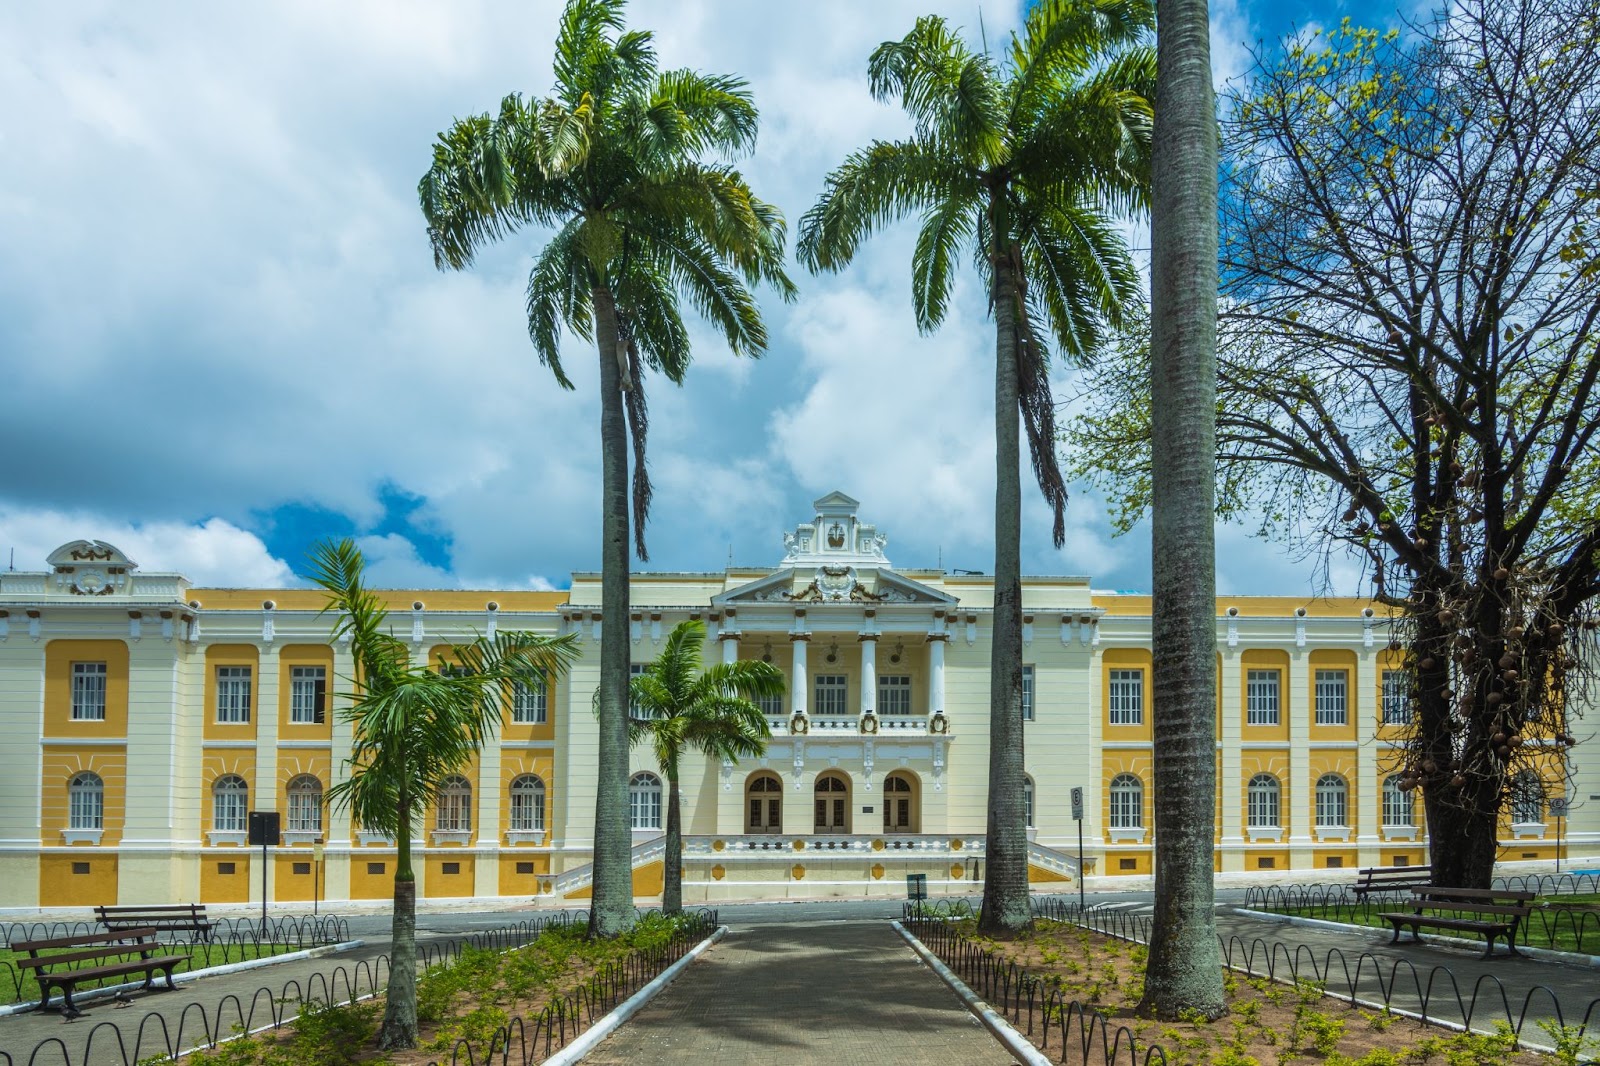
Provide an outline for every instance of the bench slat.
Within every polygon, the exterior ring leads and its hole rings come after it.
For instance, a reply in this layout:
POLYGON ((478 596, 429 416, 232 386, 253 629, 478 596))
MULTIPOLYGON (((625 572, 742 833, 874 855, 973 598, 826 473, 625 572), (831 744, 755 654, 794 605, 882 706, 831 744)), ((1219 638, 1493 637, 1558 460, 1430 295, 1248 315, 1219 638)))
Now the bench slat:
POLYGON ((141 936, 153 936, 156 930, 150 926, 119 931, 87 934, 33 941, 15 942, 10 945, 12 951, 35 951, 48 948, 84 946, 88 944, 132 940, 141 936))
POLYGON ((129 973, 151 971, 175 965, 188 957, 179 955, 167 955, 98 967, 50 973, 44 979, 54 986, 66 982, 74 985, 108 976, 113 976, 129 973))
POLYGON ((154 940, 146 940, 130 945, 108 945, 104 947, 70 951, 47 955, 37 955, 29 958, 15 960, 15 965, 21 969, 30 969, 111 956, 145 953, 157 950, 164 950, 165 946, 154 940))

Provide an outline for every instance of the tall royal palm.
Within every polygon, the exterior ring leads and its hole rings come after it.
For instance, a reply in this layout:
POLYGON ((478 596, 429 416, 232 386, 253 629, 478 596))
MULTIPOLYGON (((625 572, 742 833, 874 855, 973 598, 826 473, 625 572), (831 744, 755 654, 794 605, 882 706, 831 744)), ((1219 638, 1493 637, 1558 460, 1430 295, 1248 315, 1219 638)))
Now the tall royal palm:
POLYGON ((678 310, 685 296, 739 354, 760 355, 768 339, 750 287, 767 280, 787 299, 794 291, 782 268, 785 228, 780 213, 754 196, 741 174, 724 160, 754 146, 758 113, 741 79, 684 71, 658 72, 651 34, 623 29, 623 0, 568 0, 557 36, 553 94, 538 103, 508 95, 497 113, 458 120, 435 144, 433 163, 418 190, 438 267, 463 269, 482 246, 528 226, 551 230, 531 270, 526 301, 529 332, 540 359, 568 389, 559 351, 563 327, 597 347, 601 401, 602 499, 602 617, 598 759, 591 933, 606 937, 624 930, 633 918, 627 797, 628 585, 630 520, 640 559, 647 559, 643 534, 651 493, 644 463, 647 420, 643 375, 647 366, 680 384, 690 360, 689 337, 678 310), (633 453, 632 500, 628 488, 630 430, 633 453))
POLYGON ((357 826, 391 835, 396 843, 391 959, 384 1018, 376 1038, 381 1050, 404 1049, 416 1046, 415 878, 411 863, 411 834, 447 778, 464 770, 502 719, 515 682, 539 684, 566 671, 574 656, 571 637, 548 638, 511 630, 450 648, 450 671, 411 661, 407 645, 387 630, 385 609, 364 582, 365 559, 351 540, 321 543, 314 549, 312 579, 329 594, 325 610, 336 613, 335 638, 347 639, 357 670, 348 706, 341 714, 353 727, 350 775, 327 792, 330 805, 348 808, 357 826))
POLYGON ((1153 20, 1148 0, 1046 0, 1033 7, 1002 64, 971 50, 938 16, 923 17, 903 40, 880 45, 868 62, 872 90, 880 99, 897 98, 914 121, 914 136, 903 141, 871 143, 829 175, 823 196, 802 220, 799 255, 812 270, 841 270, 875 228, 907 214, 922 214, 912 263, 914 308, 919 329, 931 332, 945 319, 957 257, 969 252, 987 284, 995 326, 996 509, 987 858, 982 924, 989 930, 1016 930, 1030 921, 1023 787, 1019 437, 1025 427, 1035 474, 1054 515, 1053 543, 1063 545, 1066 487, 1057 463, 1053 404, 1048 375, 1053 348, 1069 360, 1083 360, 1138 295, 1139 278, 1111 218, 1144 206, 1155 56, 1142 42, 1153 20))
POLYGON ((763 755, 770 732, 765 716, 753 700, 782 695, 785 687, 782 671, 764 661, 742 660, 701 669, 705 626, 692 619, 674 627, 662 652, 642 673, 631 680, 630 736, 651 745, 668 785, 663 897, 663 911, 672 915, 682 910, 682 882, 680 768, 683 753, 693 750, 720 760, 763 755))
POLYGON ((1141 1012, 1171 1019, 1188 1010, 1217 1018, 1225 1009, 1214 917, 1213 848, 1216 765, 1216 651, 1214 523, 1216 435, 1217 177, 1218 138, 1210 58, 1208 0, 1158 0, 1158 84, 1153 139, 1151 344, 1152 430, 1154 775, 1159 784, 1183 782, 1183 787, 1158 787, 1155 811, 1155 915, 1141 1012))

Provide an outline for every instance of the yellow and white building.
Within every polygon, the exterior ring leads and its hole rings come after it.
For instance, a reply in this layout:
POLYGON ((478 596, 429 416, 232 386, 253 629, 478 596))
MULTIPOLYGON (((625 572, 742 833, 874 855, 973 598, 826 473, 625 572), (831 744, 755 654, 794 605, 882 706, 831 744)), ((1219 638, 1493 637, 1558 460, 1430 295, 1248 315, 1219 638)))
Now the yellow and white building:
MULTIPOLYGON (((786 670, 790 693, 766 707, 773 734, 766 757, 736 765, 687 760, 683 788, 687 900, 902 892, 906 873, 926 873, 932 890, 964 890, 981 871, 986 789, 992 580, 984 576, 891 567, 883 534, 857 517, 857 501, 833 492, 784 539, 785 555, 774 568, 633 575, 629 618, 601 618, 599 574, 578 572, 563 592, 404 590, 384 593, 392 623, 419 659, 495 628, 578 634, 580 659, 569 676, 518 694, 512 717, 425 819, 420 867, 424 897, 583 897, 588 887, 597 739, 593 707, 600 635, 628 641, 635 665, 655 658, 674 624, 695 617, 708 627, 707 659, 763 658, 786 670)), ((43 571, 0 574, 0 908, 182 901, 233 903, 272 901, 383 899, 391 894, 394 848, 322 801, 344 773, 352 735, 339 712, 352 663, 312 589, 198 589, 177 573, 146 573, 110 544, 80 540, 52 552, 43 571), (247 811, 278 811, 284 836, 266 860, 244 841, 247 811)), ((1398 787, 1393 734, 1411 712, 1384 622, 1363 601, 1228 597, 1217 601, 1219 700, 1217 869, 1302 871, 1429 861, 1418 805, 1398 787)), ((1150 597, 1092 590, 1088 577, 1027 577, 1023 603, 1030 862, 1036 881, 1067 881, 1077 874, 1078 831, 1068 796, 1082 787, 1085 873, 1148 875, 1152 849, 1152 779, 1150 597)), ((1554 858, 1557 847, 1590 853, 1600 834, 1600 782, 1550 749, 1543 782, 1530 782, 1502 828, 1503 859, 1554 858), (1577 800, 1559 827, 1546 796, 1577 800)), ((663 787, 648 751, 634 752, 635 889, 644 897, 659 892, 663 787)))

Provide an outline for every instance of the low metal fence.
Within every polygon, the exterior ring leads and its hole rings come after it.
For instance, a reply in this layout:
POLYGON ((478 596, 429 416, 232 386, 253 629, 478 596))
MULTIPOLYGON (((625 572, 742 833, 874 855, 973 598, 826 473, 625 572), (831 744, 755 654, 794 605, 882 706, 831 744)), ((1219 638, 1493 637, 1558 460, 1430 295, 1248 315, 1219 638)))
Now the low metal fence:
MULTIPOLYGON (((213 1048, 237 1034, 279 1029, 297 1018, 304 1004, 344 1005, 379 995, 387 985, 391 957, 384 955, 335 965, 328 971, 259 988, 250 995, 226 994, 209 1011, 200 1003, 188 1003, 173 1022, 161 1013, 148 1013, 130 1035, 114 1021, 100 1021, 88 1029, 76 1051, 60 1036, 41 1041, 24 1060, 0 1049, 0 1066, 135 1066, 152 1061, 170 1060, 187 1051, 213 1048)), ((478 1057, 467 1040, 458 1041, 449 1054, 431 1066, 477 1066, 483 1064, 531 1066, 558 1050, 679 959, 718 927, 717 911, 685 912, 689 920, 663 947, 632 952, 598 969, 581 985, 533 1016, 513 1019, 492 1037, 486 1057, 478 1057)), ((549 927, 588 923, 587 910, 558 913, 452 939, 417 944, 419 969, 457 962, 466 948, 504 952, 528 945, 549 927)))

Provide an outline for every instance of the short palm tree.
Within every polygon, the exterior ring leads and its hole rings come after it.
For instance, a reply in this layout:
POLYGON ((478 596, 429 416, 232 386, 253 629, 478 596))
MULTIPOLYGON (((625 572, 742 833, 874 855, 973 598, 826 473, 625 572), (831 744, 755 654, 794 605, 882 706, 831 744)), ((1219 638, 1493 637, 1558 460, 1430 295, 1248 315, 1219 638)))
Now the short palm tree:
POLYGON ((1066 487, 1055 454, 1054 408, 1048 376, 1053 346, 1067 360, 1084 361, 1139 294, 1140 279, 1111 218, 1146 206, 1150 126, 1155 67, 1153 51, 1143 43, 1154 19, 1149 0, 1044 0, 1032 7, 1003 64, 972 50, 937 16, 922 17, 903 40, 881 44, 868 62, 872 90, 879 99, 898 98, 914 122, 914 135, 903 141, 871 143, 829 175, 823 196, 802 219, 798 254, 812 270, 839 270, 849 263, 861 241, 883 224, 917 211, 922 222, 912 261, 914 309, 919 330, 937 329, 946 315, 958 255, 969 253, 987 285, 995 326, 996 511, 987 874, 981 922, 986 930, 1016 930, 1030 921, 1023 803, 1019 439, 1025 427, 1035 475, 1054 514, 1053 543, 1063 546, 1066 487))
POLYGON ((722 160, 754 147, 758 113, 742 79, 683 70, 659 73, 650 33, 623 29, 623 0, 568 0, 557 36, 553 95, 537 104, 511 94, 497 112, 459 120, 440 136, 418 191, 437 267, 464 270, 480 248, 530 225, 548 232, 528 279, 526 308, 535 351, 563 388, 573 388, 559 359, 562 328, 597 346, 601 400, 602 504, 602 616, 607 620, 600 648, 599 737, 591 933, 608 937, 624 930, 633 918, 627 795, 627 700, 629 655, 626 637, 630 518, 638 556, 647 559, 643 530, 651 497, 645 462, 645 367, 680 385, 692 356, 678 301, 686 297, 738 354, 760 356, 768 339, 751 287, 765 280, 788 300, 795 290, 783 270, 785 227, 779 211, 755 197, 742 175, 722 160), (631 505, 628 491, 630 428, 634 466, 631 505))
POLYGON ((349 809, 357 825, 394 837, 396 846, 391 962, 385 1015, 376 1040, 382 1050, 416 1046, 415 878, 411 857, 412 833, 447 778, 462 771, 503 719, 514 682, 539 684, 566 671, 575 657, 572 637, 548 638, 511 630, 451 648, 449 670, 411 662, 407 645, 386 628, 386 611, 364 582, 365 561, 358 548, 349 540, 320 543, 313 551, 312 580, 329 593, 324 611, 338 614, 333 639, 348 639, 357 672, 344 718, 354 726, 348 777, 328 790, 328 803, 349 809))
POLYGON ((663 911, 671 915, 680 912, 682 904, 682 860, 680 786, 680 762, 685 751, 698 751, 712 758, 734 760, 763 754, 770 731, 766 718, 754 700, 782 695, 786 686, 781 670, 764 661, 742 660, 701 669, 705 630, 703 623, 689 619, 673 628, 659 657, 631 680, 632 709, 629 721, 630 739, 650 743, 668 786, 663 911))

